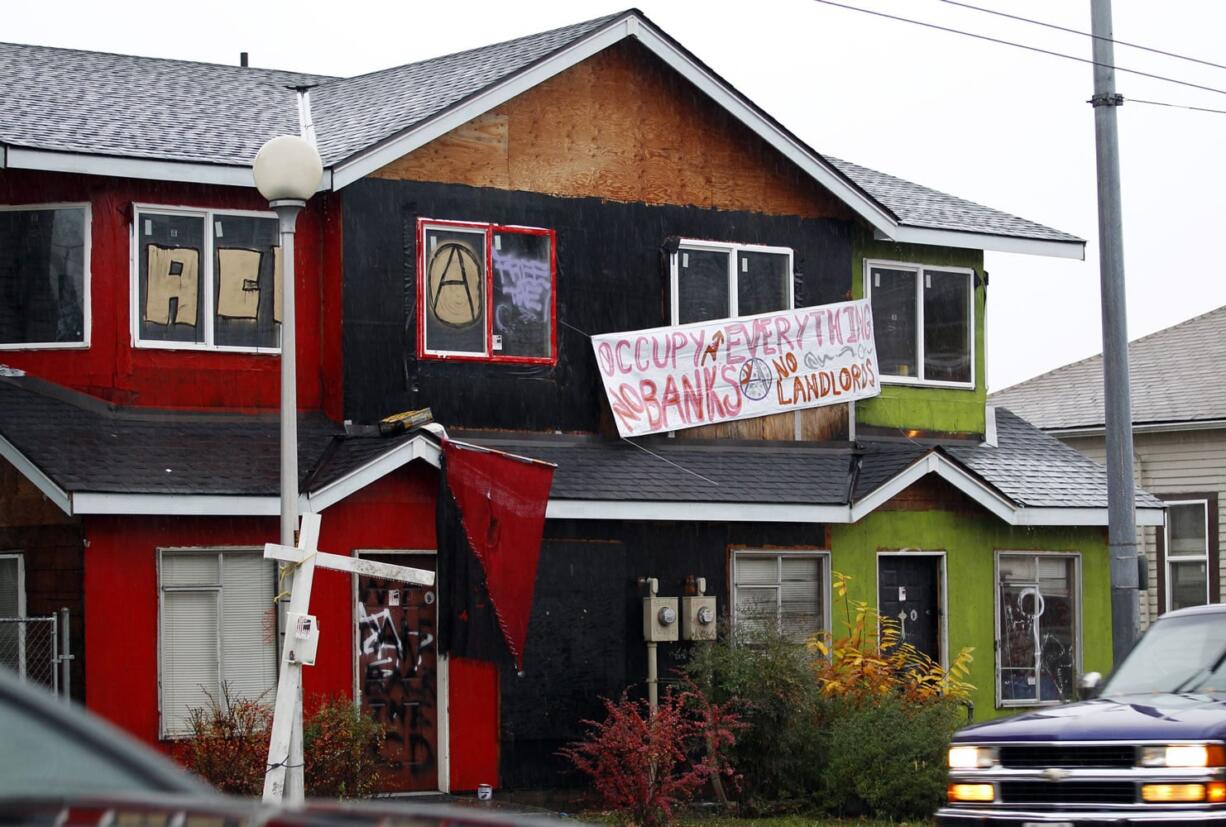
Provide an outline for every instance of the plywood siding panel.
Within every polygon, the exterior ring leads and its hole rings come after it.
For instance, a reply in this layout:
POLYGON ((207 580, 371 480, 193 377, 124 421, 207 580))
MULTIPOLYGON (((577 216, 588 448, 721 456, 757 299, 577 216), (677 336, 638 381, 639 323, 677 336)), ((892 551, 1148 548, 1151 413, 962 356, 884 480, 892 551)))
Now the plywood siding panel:
POLYGON ((853 218, 847 207, 642 47, 630 41, 617 44, 373 173, 373 177, 462 184, 570 196, 593 196, 620 201, 697 206, 780 215, 853 218))
MULTIPOLYGON (((1134 436, 1134 451, 1136 479, 1142 487, 1159 497, 1188 494, 1217 493, 1219 504, 1218 526, 1219 570, 1219 583, 1226 583, 1226 541, 1226 429, 1173 433, 1139 433, 1134 436)), ((1159 528, 1143 528, 1139 536, 1150 563, 1150 588, 1142 604, 1142 618, 1145 623, 1154 618, 1158 611, 1157 582, 1157 540, 1159 528)), ((1101 464, 1105 464, 1105 445, 1103 436, 1088 437, 1068 437, 1063 440, 1101 464)), ((1217 600, 1226 600, 1226 592, 1218 595, 1217 600)))
POLYGON ((836 405, 783 413, 704 426, 676 432, 676 439, 732 439, 794 441, 798 438, 805 441, 840 441, 849 439, 848 405, 836 405))

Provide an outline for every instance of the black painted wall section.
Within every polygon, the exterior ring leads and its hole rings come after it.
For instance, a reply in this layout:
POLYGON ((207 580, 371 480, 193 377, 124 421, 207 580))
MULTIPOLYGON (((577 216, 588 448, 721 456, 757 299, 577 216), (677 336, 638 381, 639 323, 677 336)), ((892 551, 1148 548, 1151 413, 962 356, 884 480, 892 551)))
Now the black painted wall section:
MULTIPOLYGON (((642 632, 640 577, 658 577, 662 596, 681 596, 688 575, 707 577, 707 593, 716 596, 721 619, 726 621, 729 604, 728 573, 730 552, 737 548, 826 548, 824 525, 733 523, 644 523, 551 520, 546 523, 522 676, 502 669, 501 716, 502 727, 501 772, 503 786, 514 789, 545 788, 572 785, 582 781, 555 752, 585 732, 579 721, 603 719, 602 697, 617 699, 628 688, 632 697, 645 697, 646 655, 642 632)), ((693 644, 680 642, 659 644, 659 673, 662 679, 671 677, 693 644)))
POLYGON ((682 207, 646 205, 439 184, 362 179, 343 190, 343 330, 345 418, 367 423, 398 411, 430 406, 436 419, 450 427, 592 432, 598 430, 603 393, 587 334, 657 327, 668 322, 666 238, 685 237, 792 247, 795 252, 795 294, 798 307, 850 298, 851 230, 850 222, 682 207), (557 230, 558 243, 558 361, 556 366, 530 366, 416 359, 416 224, 418 217, 535 226, 557 230))

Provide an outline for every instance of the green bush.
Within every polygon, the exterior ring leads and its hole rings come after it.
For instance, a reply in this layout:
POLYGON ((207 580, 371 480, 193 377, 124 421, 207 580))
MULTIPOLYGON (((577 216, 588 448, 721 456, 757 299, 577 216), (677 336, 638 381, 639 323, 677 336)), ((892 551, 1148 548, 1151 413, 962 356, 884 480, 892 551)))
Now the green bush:
POLYGON ((684 670, 714 703, 732 703, 746 726, 729 752, 730 761, 742 775, 741 786, 742 800, 753 809, 811 797, 820 786, 823 748, 820 690, 814 676, 815 653, 777 633, 756 630, 751 641, 743 635, 723 635, 719 641, 694 648, 684 670))
POLYGON ((840 815, 865 815, 893 819, 929 819, 944 798, 946 783, 945 750, 954 731, 964 720, 965 710, 954 698, 919 703, 909 701, 896 694, 886 694, 870 702, 831 699, 827 701, 829 751, 822 781, 823 807, 840 815))
POLYGON ((378 753, 386 737, 384 728, 347 698, 337 695, 322 702, 304 722, 303 737, 305 763, 304 776, 306 790, 310 796, 333 798, 359 798, 371 796, 378 788, 381 772, 378 762, 378 753))

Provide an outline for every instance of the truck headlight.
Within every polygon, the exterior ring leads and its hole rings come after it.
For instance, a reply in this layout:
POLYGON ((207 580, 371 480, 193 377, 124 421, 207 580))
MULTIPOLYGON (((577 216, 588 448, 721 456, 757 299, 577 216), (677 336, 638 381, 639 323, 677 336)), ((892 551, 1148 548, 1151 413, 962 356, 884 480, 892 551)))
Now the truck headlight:
POLYGON ((995 787, 991 784, 981 784, 953 783, 948 785, 947 795, 949 802, 969 802, 990 803, 995 801, 995 787))
POLYGON ((948 755, 948 765, 950 769, 960 770, 988 768, 994 766, 998 763, 998 754, 996 748, 967 745, 954 745, 949 748, 948 755))
POLYGON ((1186 768, 1195 768, 1214 767, 1226 765, 1226 751, 1221 744, 1175 744, 1171 745, 1144 746, 1141 749, 1140 762, 1142 766, 1151 767, 1186 768))

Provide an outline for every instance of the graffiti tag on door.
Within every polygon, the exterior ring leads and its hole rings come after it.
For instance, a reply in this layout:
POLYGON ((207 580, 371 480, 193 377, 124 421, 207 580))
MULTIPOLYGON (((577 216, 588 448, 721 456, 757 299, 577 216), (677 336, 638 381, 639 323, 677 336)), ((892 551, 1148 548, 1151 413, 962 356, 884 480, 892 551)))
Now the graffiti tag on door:
MULTIPOLYGON (((358 584, 358 676, 364 710, 386 728, 387 737, 379 758, 383 771, 383 788, 387 791, 437 790, 438 786, 437 757, 437 700, 436 593, 433 588, 416 586, 376 578, 360 577, 358 584)), ((413 559, 414 567, 433 569, 433 560, 413 559)), ((397 556, 386 561, 406 564, 404 556, 397 556)))

